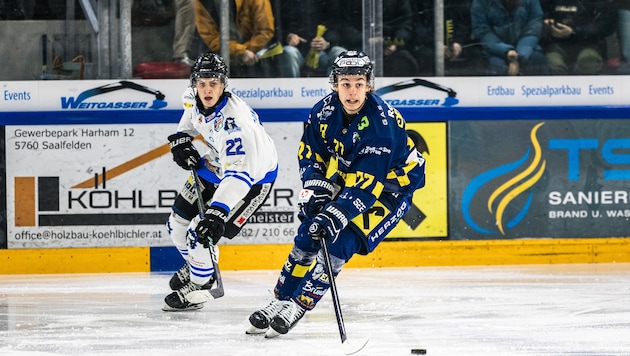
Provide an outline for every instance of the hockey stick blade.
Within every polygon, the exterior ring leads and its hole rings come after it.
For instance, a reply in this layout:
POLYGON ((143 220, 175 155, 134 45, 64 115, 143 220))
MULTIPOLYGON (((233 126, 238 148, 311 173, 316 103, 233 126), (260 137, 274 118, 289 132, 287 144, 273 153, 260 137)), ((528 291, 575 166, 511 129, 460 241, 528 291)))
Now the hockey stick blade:
POLYGON ((218 257, 216 244, 214 247, 209 249, 211 255, 215 276, 216 281, 216 285, 212 288, 208 292, 216 299, 224 296, 224 291, 221 274, 218 264, 218 257))
POLYGON ((186 295, 186 299, 191 303, 195 304, 204 303, 213 298, 216 299, 224 296, 224 292, 222 284, 217 284, 217 286, 212 288, 208 290, 201 290, 193 291, 186 295))
POLYGON ((209 294, 210 293, 212 297, 216 299, 224 296, 224 292, 222 280, 220 276, 218 268, 215 268, 215 272, 217 275, 217 286, 209 290, 209 294))
POLYGON ((201 304, 206 302, 214 297, 211 293, 211 291, 209 290, 200 290, 196 291, 193 291, 186 295, 186 299, 191 303, 196 304, 201 304))
POLYGON ((355 343, 351 343, 347 338, 342 344, 342 348, 345 355, 352 355, 357 353, 363 349, 365 347, 369 340, 368 338, 357 340, 359 341, 355 343))

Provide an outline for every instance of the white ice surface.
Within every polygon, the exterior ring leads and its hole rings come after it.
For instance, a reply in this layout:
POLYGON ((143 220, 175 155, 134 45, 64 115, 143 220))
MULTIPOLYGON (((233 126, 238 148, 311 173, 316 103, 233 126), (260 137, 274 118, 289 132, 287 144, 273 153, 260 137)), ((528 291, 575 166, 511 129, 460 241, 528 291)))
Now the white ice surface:
MULTIPOLYGON (((410 355, 411 348, 426 348, 428 356, 443 355, 630 355, 630 264, 576 264, 476 267, 344 269, 337 282, 349 341, 370 337, 368 344, 358 355, 410 355)), ((274 271, 223 271, 225 297, 210 301, 202 310, 176 313, 162 311, 163 299, 168 292, 170 274, 142 273, 50 275, 0 275, 0 355, 32 356, 67 355, 177 356, 234 355, 342 355, 341 343, 329 292, 313 311, 309 312, 289 334, 272 339, 244 334, 246 319, 252 312, 268 303, 278 273, 274 271)))

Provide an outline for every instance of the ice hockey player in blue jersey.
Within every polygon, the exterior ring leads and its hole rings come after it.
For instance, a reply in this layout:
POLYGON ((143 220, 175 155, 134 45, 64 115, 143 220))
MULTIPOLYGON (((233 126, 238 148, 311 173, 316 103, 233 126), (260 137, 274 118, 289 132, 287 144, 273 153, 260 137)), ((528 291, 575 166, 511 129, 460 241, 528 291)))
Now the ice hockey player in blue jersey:
POLYGON ((329 280, 321 244, 327 243, 334 277, 355 254, 369 255, 409 210, 413 192, 425 185, 425 161, 407 134, 405 121, 399 112, 374 93, 373 65, 368 57, 361 51, 345 51, 336 58, 329 80, 334 90, 311 109, 298 151, 300 173, 303 186, 299 199, 301 223, 291 251, 281 271, 274 289, 275 298, 265 307, 252 313, 246 334, 264 334, 268 338, 284 334, 293 328, 306 312, 313 309, 329 289, 329 280))
POLYGON ((183 96, 184 109, 176 133, 168 137, 174 161, 182 168, 188 170, 194 169, 199 174, 205 212, 202 220, 197 202, 197 192, 191 175, 176 198, 167 225, 171 239, 186 262, 172 277, 169 284, 173 292, 165 297, 164 311, 173 311, 199 309, 210 295, 204 292, 210 290, 215 280, 210 248, 218 258, 217 242, 223 237, 231 239, 237 235, 252 214, 259 209, 269 194, 277 176, 278 162, 275 144, 263 127, 255 111, 239 97, 226 90, 228 69, 224 60, 216 54, 208 52, 198 57, 191 70, 191 82, 183 96), (193 144, 193 140, 199 134, 208 149, 202 158, 193 144))

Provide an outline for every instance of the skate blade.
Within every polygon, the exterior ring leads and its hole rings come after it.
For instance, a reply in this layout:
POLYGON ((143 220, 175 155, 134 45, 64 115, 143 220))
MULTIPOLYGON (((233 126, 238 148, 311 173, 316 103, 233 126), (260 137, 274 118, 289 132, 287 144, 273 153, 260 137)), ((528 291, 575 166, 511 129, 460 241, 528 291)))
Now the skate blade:
POLYGON ((205 306, 202 304, 191 304, 185 308, 175 308, 171 307, 166 304, 162 307, 163 312, 164 311, 169 312, 181 312, 197 310, 201 309, 205 306))
POLYGON ((277 331, 272 328, 270 328, 266 331, 265 336, 265 338, 269 339, 277 337, 281 335, 281 334, 277 332, 277 331))
POLYGON ((251 325, 246 329, 245 333, 248 335, 257 335, 264 334, 270 329, 268 328, 263 328, 265 329, 258 328, 252 325, 251 325))
POLYGON ((363 349, 369 341, 368 337, 364 339, 358 340, 352 343, 347 339, 342 343, 342 348, 345 355, 352 355, 357 353, 363 349))
POLYGON ((208 301, 213 298, 213 297, 209 290, 196 290, 198 291, 193 291, 187 294, 186 296, 186 300, 191 303, 196 304, 204 303, 208 301))

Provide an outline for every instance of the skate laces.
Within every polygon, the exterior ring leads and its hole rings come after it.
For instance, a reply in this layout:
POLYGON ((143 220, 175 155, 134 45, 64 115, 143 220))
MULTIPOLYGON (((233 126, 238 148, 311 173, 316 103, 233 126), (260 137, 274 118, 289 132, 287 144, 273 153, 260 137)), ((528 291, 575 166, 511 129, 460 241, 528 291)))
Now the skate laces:
POLYGON ((189 280, 190 266, 188 262, 186 262, 176 273, 177 277, 180 281, 185 282, 189 280))
POLYGON ((297 305, 295 302, 290 300, 283 302, 282 309, 278 314, 278 316, 286 321, 288 325, 291 325, 301 318, 305 314, 305 310, 297 305))
POLYGON ((283 307, 283 306, 279 300, 275 299, 274 298, 267 306, 260 310, 258 311, 268 320, 269 320, 273 317, 278 314, 278 313, 283 307))
POLYGON ((187 301, 186 296, 190 293, 194 291, 202 290, 202 286, 196 284, 192 282, 189 282, 177 291, 177 293, 179 297, 182 301, 187 301))

